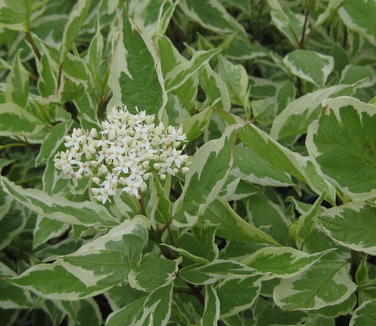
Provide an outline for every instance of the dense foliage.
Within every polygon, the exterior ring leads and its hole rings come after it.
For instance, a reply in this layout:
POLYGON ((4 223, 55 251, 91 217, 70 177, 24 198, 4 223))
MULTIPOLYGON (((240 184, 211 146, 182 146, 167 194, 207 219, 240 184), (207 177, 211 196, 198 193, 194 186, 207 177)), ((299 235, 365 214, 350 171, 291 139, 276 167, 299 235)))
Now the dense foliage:
POLYGON ((164 326, 290 326, 376 325, 376 72, 376 0, 1 0, 0 5, 0 251, 0 325, 164 326))

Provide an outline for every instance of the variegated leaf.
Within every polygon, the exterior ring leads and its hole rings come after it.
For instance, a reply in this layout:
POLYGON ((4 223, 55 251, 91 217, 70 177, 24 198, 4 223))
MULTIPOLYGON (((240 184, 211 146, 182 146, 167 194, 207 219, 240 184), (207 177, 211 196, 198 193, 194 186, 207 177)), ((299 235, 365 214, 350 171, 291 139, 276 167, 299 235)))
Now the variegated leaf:
POLYGON ((376 106, 372 104, 366 104, 354 98, 344 96, 324 101, 323 106, 326 108, 320 118, 309 126, 306 142, 306 146, 311 157, 315 160, 323 174, 330 178, 331 181, 339 187, 345 196, 352 199, 361 200, 370 199, 376 197, 376 174, 373 172, 376 167, 376 150, 374 146, 376 139, 376 135, 373 129, 376 124, 376 106))
POLYGON ((162 257, 155 253, 151 252, 145 255, 137 266, 131 270, 128 276, 129 285, 133 288, 139 290, 139 291, 150 292, 159 288, 167 285, 173 282, 176 276, 178 269, 178 265, 181 261, 181 258, 176 260, 169 260, 162 257), (154 271, 158 270, 157 275, 154 271))
POLYGON ((353 315, 350 321, 349 326, 368 326, 373 324, 375 320, 376 310, 376 299, 372 299, 374 300, 367 301, 362 304, 355 310, 353 315))
POLYGON ((274 287, 273 298, 276 304, 284 310, 315 310, 340 303, 344 301, 356 290, 357 286, 352 281, 349 274, 349 264, 345 262, 331 259, 325 259, 319 261, 309 269, 294 277, 286 279, 282 279, 278 286, 274 287))
POLYGON ((22 309, 26 308, 27 309, 33 307, 33 301, 31 297, 29 292, 16 286, 7 280, 6 279, 16 276, 16 273, 6 265, 0 261, 0 304, 1 308, 6 309, 22 309))
POLYGON ((128 220, 113 228, 105 235, 85 244, 72 254, 58 257, 53 264, 41 264, 33 266, 17 277, 12 279, 13 283, 24 288, 32 291, 43 297, 51 299, 68 300, 75 300, 92 296, 104 292, 108 289, 122 282, 127 280, 128 274, 131 269, 136 266, 141 257, 142 251, 147 242, 148 235, 147 228, 148 224, 144 217, 135 217, 133 220, 128 220), (47 278, 50 282, 44 282, 47 278))
POLYGON ((219 319, 220 315, 220 304, 217 293, 213 286, 209 285, 208 285, 206 286, 205 287, 205 299, 204 306, 205 306, 201 322, 201 326, 217 326, 218 324, 219 319))
POLYGON ((280 144, 267 134, 252 124, 248 124, 242 131, 239 136, 243 143, 251 148, 259 155, 275 167, 281 170, 289 173, 298 179, 310 186, 312 190, 319 194, 326 191, 328 200, 334 203, 335 189, 328 181, 327 182, 310 159, 288 149, 280 144))
POLYGON ((293 75, 310 82, 319 87, 324 87, 327 79, 334 67, 334 59, 330 56, 324 55, 318 52, 308 50, 298 49, 291 52, 286 56, 284 57, 283 61, 289 69, 293 75))
POLYGON ((363 203, 351 203, 329 209, 323 212, 319 217, 320 224, 326 234, 333 240, 341 245, 352 249, 353 250, 367 253, 371 255, 376 255, 376 240, 374 235, 376 231, 376 205, 372 204, 363 203))
POLYGON ((343 4, 339 10, 339 15, 346 26, 351 30, 359 33, 369 41, 376 46, 376 28, 374 24, 374 19, 373 14, 376 9, 376 2, 373 0, 365 0, 353 1, 345 0, 343 4))
POLYGON ((45 138, 43 142, 39 153, 35 160, 35 165, 37 166, 46 161, 55 154, 57 150, 64 140, 63 136, 64 137, 73 124, 73 120, 68 120, 57 125, 52 128, 45 138))
POLYGON ((51 196, 45 192, 35 189, 26 189, 16 185, 5 177, 2 177, 1 180, 4 190, 11 196, 25 206, 39 214, 54 220, 66 223, 84 225, 88 226, 98 224, 110 226, 118 224, 118 221, 108 212, 106 208, 99 204, 92 202, 73 202, 59 196, 51 196))
POLYGON ((221 317, 228 317, 238 313, 252 307, 260 292, 261 286, 260 276, 248 276, 246 277, 231 277, 222 281, 215 287, 220 303, 220 307, 221 317))
POLYGON ((253 254, 243 259, 241 262, 261 273, 266 274, 267 279, 278 278, 290 278, 299 274, 308 269, 314 264, 323 256, 333 251, 330 249, 323 252, 312 254, 308 254, 302 251, 287 247, 266 247, 268 248, 263 248, 257 251, 253 254))
POLYGON ((150 114, 157 114, 167 104, 167 96, 164 87, 163 77, 161 72, 161 68, 151 43, 145 36, 141 30, 128 18, 124 9, 122 16, 117 16, 120 24, 115 46, 114 55, 110 69, 109 83, 113 94, 109 107, 121 104, 127 105, 129 110, 134 111, 137 106, 139 110, 143 110, 150 114))
POLYGON ((191 226, 195 224, 199 218, 210 204, 217 197, 226 181, 232 164, 233 146, 240 126, 236 125, 228 128, 220 138, 208 142, 199 149, 192 158, 192 164, 185 178, 185 184, 181 195, 173 206, 173 222, 175 226, 182 227, 191 226))
POLYGON ((321 103, 325 99, 342 95, 351 95, 353 92, 353 87, 348 85, 336 85, 309 93, 300 97, 291 103, 274 119, 270 134, 275 139, 281 139, 306 133, 309 125, 318 118, 322 109, 321 103))
POLYGON ((219 33, 224 33, 228 34, 233 32, 237 32, 244 33, 243 27, 237 22, 235 18, 228 14, 226 10, 218 0, 208 0, 203 7, 202 3, 198 0, 183 0, 179 2, 179 7, 183 10, 184 14, 200 24, 204 27, 214 32, 219 33))
POLYGON ((205 265, 192 265, 184 268, 179 271, 179 276, 188 282, 193 284, 200 285, 205 285, 212 284, 216 282, 227 278, 236 276, 245 278, 251 276, 255 277, 257 276, 261 278, 263 276, 261 274, 257 273, 254 269, 250 268, 245 265, 235 261, 227 260, 221 260, 219 259, 205 265))
POLYGON ((172 291, 174 285, 171 284, 157 289, 146 297, 143 297, 127 305, 123 308, 110 314, 106 322, 105 326, 121 326, 125 325, 130 326, 166 326, 169 321, 171 313, 172 291))
POLYGON ((43 137, 46 133, 46 125, 24 109, 15 104, 11 103, 4 103, 0 105, 0 136, 24 136, 28 137, 39 136, 43 137))

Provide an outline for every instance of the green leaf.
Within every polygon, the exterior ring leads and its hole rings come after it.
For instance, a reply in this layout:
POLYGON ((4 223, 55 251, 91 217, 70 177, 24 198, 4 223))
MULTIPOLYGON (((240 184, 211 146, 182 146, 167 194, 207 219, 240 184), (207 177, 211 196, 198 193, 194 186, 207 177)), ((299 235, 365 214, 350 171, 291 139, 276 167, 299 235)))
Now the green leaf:
POLYGON ((376 299, 368 301, 367 301, 362 304, 355 310, 353 315, 350 321, 349 326, 368 326, 374 323, 376 315, 376 299))
POLYGON ((220 2, 217 0, 209 0, 205 3, 205 7, 199 0, 183 0, 179 2, 179 7, 183 10, 184 14, 204 27, 216 33, 222 34, 223 33, 228 34, 232 32, 237 32, 244 33, 243 27, 230 15, 227 12, 220 2))
POLYGON ((89 226, 97 224, 112 226, 117 224, 117 220, 109 214, 105 207, 96 203, 87 201, 83 202, 73 202, 59 196, 51 196, 44 192, 36 189, 26 189, 16 185, 5 177, 2 177, 1 180, 4 190, 11 196, 25 206, 39 214, 54 220, 66 223, 84 225, 89 226))
POLYGON ((374 204, 360 203, 350 203, 344 205, 332 208, 325 211, 319 216, 319 222, 325 233, 336 242, 348 248, 367 253, 371 255, 376 255, 376 238, 373 236, 376 231, 376 220, 370 217, 375 216, 376 212, 376 207, 374 204))
POLYGON ((294 277, 286 279, 282 279, 278 286, 274 288, 273 298, 276 304, 284 310, 315 310, 340 303, 344 301, 356 290, 356 286, 351 280, 349 273, 349 264, 345 262, 331 259, 325 259, 318 262, 309 269, 294 277))
POLYGON ((110 69, 110 73, 109 82, 113 95, 109 105, 113 106, 121 104, 127 105, 129 110, 134 111, 137 106, 139 110, 143 110, 150 114, 158 114, 159 110, 164 107, 167 101, 167 96, 164 87, 162 74, 152 46, 135 24, 130 21, 124 11, 123 16, 117 18, 122 21, 120 27, 120 32, 116 41, 116 46, 114 51, 114 55, 110 69))
POLYGON ((7 85, 5 95, 6 102, 12 103, 16 104, 22 108, 26 107, 28 101, 29 89, 29 73, 24 67, 21 61, 20 56, 20 51, 19 51, 13 61, 12 69, 10 73, 7 78, 7 85))
POLYGON ((334 202, 335 191, 332 185, 327 182, 308 158, 290 150, 277 142, 267 134, 251 123, 243 128, 239 136, 242 142, 254 150, 258 155, 266 160, 276 168, 289 173, 301 181, 304 182, 312 188, 316 193, 320 194, 326 191, 327 193, 327 198, 332 202, 334 202))
POLYGON ((232 103, 238 105, 248 108, 249 104, 249 97, 248 82, 249 80, 247 72, 243 66, 234 64, 229 61, 222 56, 219 56, 219 59, 217 69, 218 73, 225 82, 229 91, 230 98, 232 103))
POLYGON ((0 304, 1 308, 6 309, 16 309, 31 308, 33 305, 33 301, 31 297, 29 292, 16 286, 3 278, 8 278, 12 277, 17 274, 6 265, 0 261, 0 304))
POLYGON ((25 110, 15 104, 11 103, 4 103, 0 105, 0 136, 22 136, 31 137, 39 135, 44 136, 46 126, 42 124, 42 122, 38 120, 31 114, 25 110))
POLYGON ((217 326, 218 324, 219 319, 220 315, 220 303, 216 291, 212 286, 208 285, 206 286, 205 287, 205 294, 204 311, 202 316, 201 325, 202 326, 217 326))
POLYGON ((270 134, 275 139, 281 139, 306 133, 309 126, 312 122, 318 118, 322 110, 322 101, 328 98, 335 97, 341 95, 352 95, 354 87, 346 85, 336 85, 328 88, 320 89, 302 96, 292 102, 274 119, 270 134))
POLYGON ((228 317, 238 313, 252 307, 260 292, 261 287, 260 276, 249 276, 247 277, 236 277, 227 279, 221 282, 215 287, 220 303, 220 307, 221 317, 228 317))
POLYGON ((275 246, 281 245, 268 234, 252 225, 248 223, 237 214, 225 200, 218 198, 210 205, 204 214, 203 218, 214 224, 219 224, 218 227, 217 234, 222 237, 229 240, 240 240, 252 242, 271 244, 275 246))
POLYGON ((44 217, 39 215, 37 218, 37 221, 33 231, 33 248, 37 248, 37 247, 51 239, 58 237, 69 229, 69 224, 64 223, 44 217))
POLYGON ((260 279, 263 275, 258 274, 254 269, 250 268, 245 265, 235 261, 227 260, 221 260, 219 259, 205 265, 192 265, 184 268, 179 271, 179 276, 188 282, 197 285, 205 285, 212 284, 218 281, 232 277, 238 276, 244 278, 250 276, 254 277, 258 276, 260 279))
POLYGON ((309 127, 306 141, 306 145, 310 155, 317 163, 324 174, 329 177, 332 182, 336 184, 347 197, 358 200, 363 200, 376 197, 376 176, 373 172, 376 167, 376 150, 374 146, 376 139, 376 135, 373 130, 373 127, 376 123, 376 106, 371 104, 364 103, 354 98, 348 97, 339 97, 324 101, 325 109, 319 120, 317 120, 309 127))
POLYGON ((125 326, 123 325, 132 326, 166 326, 170 320, 171 311, 172 291, 173 287, 172 284, 158 289, 151 293, 149 296, 141 298, 129 304, 123 308, 110 314, 106 322, 105 326, 125 326))
POLYGON ((59 147, 64 141, 64 137, 73 124, 73 120, 69 120, 54 126, 49 132, 45 138, 43 142, 39 153, 35 160, 35 165, 37 166, 45 162, 54 155, 59 147))
POLYGON ((146 219, 143 217, 135 217, 134 219, 126 221, 110 230, 107 234, 87 243, 71 254, 58 257, 53 264, 42 264, 36 265, 27 270, 16 278, 11 279, 13 283, 30 290, 45 298, 64 300, 75 300, 92 296, 101 293, 114 286, 126 280, 130 270, 136 266, 141 257, 142 251, 147 242, 148 236, 146 219), (44 282, 47 278, 50 282, 44 282))
POLYGON ((345 0, 342 6, 339 10, 339 15, 345 25, 351 30, 361 34, 365 38, 374 45, 376 45, 376 25, 372 14, 376 9, 376 2, 372 0, 365 0, 353 1, 345 0))
POLYGON ((267 279, 278 278, 290 278, 299 274, 308 269, 319 260, 323 256, 334 250, 329 249, 323 252, 312 254, 308 254, 302 251, 287 247, 267 247, 259 250, 250 256, 244 258, 241 262, 261 273, 266 274, 267 279))
POLYGON ((170 260, 166 259, 155 253, 151 252, 145 255, 140 262, 137 267, 131 270, 128 276, 129 285, 137 290, 146 292, 150 292, 156 289, 167 285, 174 281, 181 259, 174 260, 170 260), (157 274, 154 272, 158 270, 157 274))
POLYGON ((192 159, 192 164, 185 177, 185 183, 180 197, 175 201, 172 212, 174 217, 173 224, 178 227, 182 227, 193 226, 213 200, 217 197, 226 181, 232 164, 233 146, 240 126, 236 125, 228 128, 220 138, 208 142, 198 149, 192 159))
POLYGON ((324 55, 318 52, 308 50, 298 49, 291 52, 286 56, 284 57, 283 61, 289 69, 291 73, 300 78, 310 82, 319 87, 324 87, 327 79, 334 67, 334 59, 330 56, 324 55))

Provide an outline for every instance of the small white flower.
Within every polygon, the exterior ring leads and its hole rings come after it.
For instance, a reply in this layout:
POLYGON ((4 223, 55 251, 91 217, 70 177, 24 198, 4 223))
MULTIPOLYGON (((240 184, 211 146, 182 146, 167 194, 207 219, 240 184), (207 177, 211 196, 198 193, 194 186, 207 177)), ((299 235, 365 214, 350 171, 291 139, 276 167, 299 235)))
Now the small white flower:
POLYGON ((62 170, 64 174, 76 181, 87 175, 92 175, 92 185, 91 192, 95 199, 103 203, 107 202, 111 196, 123 192, 139 198, 141 192, 147 189, 146 182, 154 172, 163 180, 169 175, 175 175, 180 172, 187 173, 189 163, 187 155, 182 154, 186 137, 181 128, 176 128, 172 126, 165 127, 161 122, 156 124, 154 115, 148 115, 143 111, 133 114, 129 113, 125 108, 115 107, 107 114, 107 119, 100 124, 101 130, 97 131, 94 127, 89 131, 82 129, 73 129, 72 135, 65 137, 65 146, 68 150, 56 154, 54 161, 56 168, 62 170))

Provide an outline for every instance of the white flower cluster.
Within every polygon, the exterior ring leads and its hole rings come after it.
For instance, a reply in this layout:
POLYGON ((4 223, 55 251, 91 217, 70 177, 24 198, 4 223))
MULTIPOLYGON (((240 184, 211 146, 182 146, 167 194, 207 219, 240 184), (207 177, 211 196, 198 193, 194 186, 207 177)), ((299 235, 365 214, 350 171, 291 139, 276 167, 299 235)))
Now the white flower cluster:
POLYGON ((126 108, 113 108, 109 113, 106 121, 102 122, 100 132, 93 128, 89 131, 82 129, 73 129, 72 135, 65 137, 65 146, 68 150, 57 153, 54 160, 56 168, 61 170, 67 177, 78 180, 87 176, 91 176, 91 193, 96 200, 105 203, 110 197, 123 192, 139 197, 139 193, 146 190, 146 182, 154 171, 161 179, 165 179, 167 175, 174 175, 180 172, 187 172, 189 163, 187 155, 182 154, 186 137, 181 129, 170 126, 166 128, 161 122, 156 126, 154 116, 148 115, 143 111, 136 114, 129 113, 126 108))

